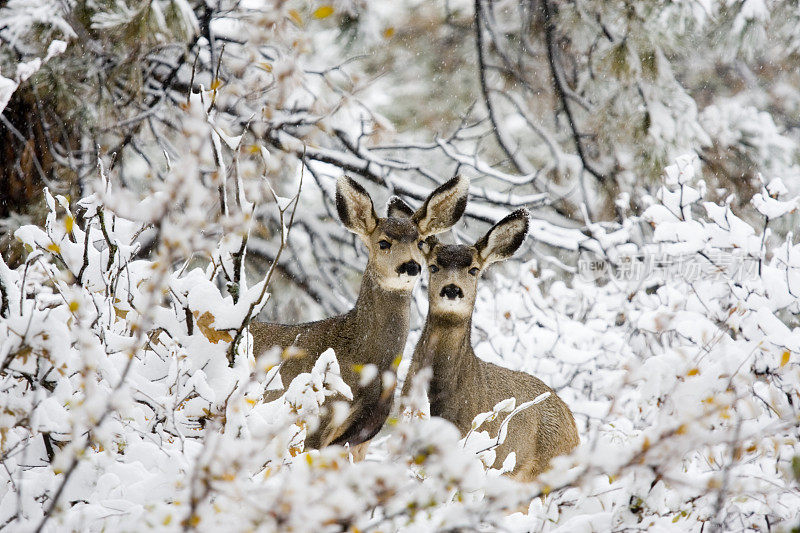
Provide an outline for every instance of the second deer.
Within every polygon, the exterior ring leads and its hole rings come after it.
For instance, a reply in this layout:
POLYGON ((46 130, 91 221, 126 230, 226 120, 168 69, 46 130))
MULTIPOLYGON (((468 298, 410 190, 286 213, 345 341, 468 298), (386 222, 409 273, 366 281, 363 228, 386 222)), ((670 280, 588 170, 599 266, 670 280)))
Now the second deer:
MULTIPOLYGON (((522 244, 528 232, 528 215, 526 210, 517 210, 500 221, 472 246, 440 244, 434 237, 426 240, 425 253, 429 267, 429 311, 422 335, 416 346, 404 389, 407 394, 414 375, 424 368, 432 367, 432 376, 429 386, 430 415, 444 418, 455 424, 464 436, 469 432, 475 415, 490 411, 499 401, 514 397, 517 405, 533 400, 544 393, 551 393, 546 399, 521 411, 510 420, 505 441, 497 449, 494 467, 499 468, 510 451, 516 452, 516 465, 511 475, 519 480, 528 481, 547 469, 551 458, 567 453, 580 443, 571 409, 548 386, 534 376, 486 362, 476 356, 471 345, 471 325, 479 276, 491 264, 511 257, 522 244)), ((499 432, 502 421, 498 419, 483 427, 494 433, 499 432)))
MULTIPOLYGON (((457 222, 465 210, 469 183, 467 178, 454 177, 433 191, 416 212, 396 197, 390 202, 387 218, 378 217, 368 192, 352 179, 344 176, 337 181, 336 204, 339 217, 346 228, 360 237, 368 251, 368 260, 354 308, 346 314, 311 323, 291 325, 251 322, 250 327, 254 342, 254 353, 258 355, 271 347, 296 348, 300 356, 285 359, 280 372, 285 385, 302 372, 310 372, 320 354, 332 347, 340 364, 342 378, 354 392, 349 413, 343 423, 333 423, 332 412, 322 420, 319 429, 308 435, 305 442, 307 448, 318 448, 331 444, 347 444, 356 446, 372 438, 382 426, 390 411, 393 395, 394 385, 384 388, 381 379, 385 371, 393 371, 393 363, 402 354, 409 331, 410 304, 412 292, 421 271, 420 263, 425 262, 420 247, 426 237, 445 231, 457 222), (377 376, 370 383, 362 384, 359 370, 371 364, 378 368, 377 376)), ((280 391, 267 391, 266 400, 273 400, 280 395, 280 391)), ((363 446, 357 453, 365 452, 363 446)))

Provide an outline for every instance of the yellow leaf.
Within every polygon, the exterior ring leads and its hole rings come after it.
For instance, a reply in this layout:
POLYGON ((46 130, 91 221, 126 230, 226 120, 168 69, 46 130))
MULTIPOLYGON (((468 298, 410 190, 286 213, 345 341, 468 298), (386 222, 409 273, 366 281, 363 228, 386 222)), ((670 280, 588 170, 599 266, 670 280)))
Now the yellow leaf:
POLYGON ((384 29, 383 34, 384 39, 390 39, 395 33, 395 29, 391 26, 384 29))
POLYGON ((289 16, 298 26, 302 26, 303 25, 303 21, 301 16, 297 10, 292 9, 288 11, 289 16))
POLYGON ((172 515, 167 515, 164 519, 162 523, 162 524, 166 526, 170 524, 172 520, 172 515))
POLYGON ((786 365, 789 361, 790 357, 790 351, 786 350, 782 354, 780 366, 782 367, 786 365))
POLYGON ((69 308, 70 312, 74 312, 73 313, 78 310, 79 306, 79 303, 76 301, 71 301, 69 304, 69 308))
POLYGON ((198 317, 198 314, 195 310, 194 314, 196 319, 196 322, 202 334, 212 343, 216 344, 221 340, 226 342, 230 342, 233 340, 229 332, 222 330, 218 330, 211 327, 215 319, 211 313, 207 311, 198 317))
POLYGON ((219 78, 215 78, 212 82, 210 88, 212 89, 210 90, 215 90, 219 88, 222 84, 221 80, 219 78))
POLYGON ((322 19, 326 18, 334 13, 334 8, 330 5, 324 5, 316 9, 313 13, 313 17, 317 19, 322 19))
POLYGON ((312 458, 311 454, 306 454, 306 461, 308 465, 312 465, 313 463, 313 456, 312 458))
POLYGON ((27 364, 28 361, 28 357, 33 351, 32 347, 26 345, 22 347, 15 353, 15 357, 22 358, 23 364, 27 364))
POLYGON ((691 368, 687 373, 688 376, 694 376, 700 373, 698 368, 691 368))
POLYGON ((124 320, 129 311, 127 310, 123 310, 115 306, 114 305, 114 309, 116 317, 122 320, 124 320))
POLYGON ((47 246, 47 250, 48 250, 55 253, 60 253, 60 248, 57 244, 53 243, 47 246))
POLYGON ((68 233, 72 233, 73 228, 74 224, 74 218, 71 216, 67 216, 65 220, 65 224, 66 232, 68 233))
POLYGON ((401 353, 397 355, 392 364, 393 368, 396 370, 399 366, 402 360, 402 353, 401 353))

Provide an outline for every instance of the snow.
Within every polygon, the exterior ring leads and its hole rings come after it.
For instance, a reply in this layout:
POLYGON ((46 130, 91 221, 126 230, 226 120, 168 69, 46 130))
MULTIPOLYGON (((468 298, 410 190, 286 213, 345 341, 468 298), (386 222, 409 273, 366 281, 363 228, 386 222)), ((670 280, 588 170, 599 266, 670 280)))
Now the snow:
MULTIPOLYGON (((786 4, 759 1, 671 3, 623 14, 613 4, 559 4, 558 28, 575 53, 567 102, 576 113, 576 130, 569 132, 560 105, 539 109, 540 97, 520 99, 492 72, 488 85, 496 101, 499 134, 506 133, 521 172, 485 142, 481 105, 466 120, 477 122, 447 139, 442 132, 386 119, 408 115, 405 101, 437 108, 424 86, 422 60, 406 61, 402 53, 414 52, 405 34, 402 47, 389 46, 386 31, 431 18, 426 4, 334 2, 329 20, 316 20, 310 8, 251 0, 243 10, 217 11, 211 28, 228 39, 221 64, 225 84, 172 105, 166 99, 136 141, 143 152, 108 171, 106 152, 118 131, 104 130, 95 162, 93 141, 76 146, 89 168, 99 163, 101 179, 84 176, 85 198, 68 198, 56 182, 44 195, 42 225, 27 220, 12 234, 26 252, 13 269, 0 259, 0 523, 12 530, 486 531, 789 529, 797 524, 798 392, 800 386, 800 246, 795 229, 798 219, 797 135, 785 118, 797 114, 796 89, 770 60, 797 50, 788 40, 781 51, 763 35, 776 30, 797 34, 786 4), (455 236, 464 241, 514 208, 552 204, 577 219, 543 209, 530 220, 529 255, 481 279, 473 318, 475 350, 480 357, 544 380, 573 409, 583 443, 532 485, 502 475, 513 469, 513 454, 491 469, 514 414, 534 404, 509 398, 476 418, 465 437, 450 422, 426 416, 425 383, 397 401, 414 414, 407 418, 393 412, 365 461, 353 463, 342 446, 309 451, 304 437, 330 414, 336 420, 349 415, 348 402, 359 395, 344 380, 333 350, 324 351, 310 372, 282 381, 280 348, 255 354, 246 324, 271 301, 279 313, 304 313, 266 276, 279 239, 291 236, 282 264, 322 303, 320 315, 344 310, 354 301, 348 282, 363 267, 364 252, 337 226, 333 182, 346 169, 372 189, 403 195, 414 204, 447 176, 457 171, 472 178, 472 196, 455 236), (359 14, 353 51, 366 44, 368 62, 380 51, 409 46, 393 59, 404 68, 375 76, 341 62, 341 16, 359 14), (728 24, 709 66, 672 73, 689 31, 718 30, 728 24), (603 66, 602 56, 623 36, 635 76, 618 80, 603 66), (584 142, 588 159, 602 171, 613 168, 612 206, 574 151, 574 135, 584 142), (724 96, 686 79, 729 68, 746 87, 725 87, 724 96), (752 46, 766 72, 746 75, 753 62, 721 58, 752 46), (599 266, 588 280, 575 262, 590 256, 599 266), (298 205, 295 231, 277 214, 298 205), (505 419, 499 435, 484 430, 487 421, 505 419), (220 215, 220 190, 237 189, 220 215), (407 151, 378 148, 384 142, 409 142, 407 151), (658 72, 642 76, 648 53, 658 72), (265 390, 281 390, 282 396, 267 404, 265 390), (243 245, 257 267, 237 255, 243 245)), ((69 48, 92 51, 76 38, 69 3, 58 0, 8 0, 0 10, 3 46, 10 47, 0 76, 0 113, 21 84, 34 84, 37 71, 85 61, 93 76, 99 65, 69 48)), ((174 60, 168 28, 175 23, 192 37, 200 28, 194 1, 145 2, 157 53, 147 57, 174 60)), ((128 31, 142 7, 118 6, 93 11, 90 30, 128 31)), ((396 376, 370 365, 360 369, 360 386, 394 387, 396 376)), ((417 338, 427 305, 421 286, 412 313, 407 356, 417 338)), ((473 2, 448 2, 453 29, 471 23, 473 2)), ((196 84, 210 85, 206 37, 200 38, 196 84)), ((514 8, 491 22, 515 43, 514 8)), ((476 79, 436 89, 458 102, 476 79)))
POLYGON ((4 110, 11 98, 11 97, 18 87, 18 83, 15 81, 0 75, 0 113, 4 110))
MULTIPOLYGON (((280 352, 270 351, 255 360, 245 335, 232 367, 228 361, 229 332, 239 324, 263 287, 257 282, 234 303, 201 268, 160 272, 153 262, 125 259, 140 223, 125 223, 119 214, 110 233, 119 250, 109 267, 108 254, 90 253, 83 286, 68 284, 48 258, 58 255, 71 270, 79 269, 83 256, 67 257, 87 233, 102 241, 96 214, 109 209, 96 193, 79 203, 95 216, 73 226, 76 242, 68 240, 62 218, 72 216, 65 198, 45 196, 52 211, 45 228, 23 227, 15 235, 36 251, 27 269, 12 270, 0 262, 0 276, 13 301, 0 328, 0 354, 13 354, 11 372, 26 372, 43 353, 60 370, 52 391, 25 392, 21 384, 5 377, 3 427, 8 427, 5 446, 23 446, 43 467, 27 475, 17 460, 6 462, 15 482, 30 487, 21 493, 6 489, 0 498, 0 513, 22 508, 26 522, 35 523, 44 512, 30 500, 36 487, 56 487, 64 478, 56 472, 76 468, 65 497, 86 502, 61 511, 57 524, 88 528, 139 526, 156 529, 187 519, 189 491, 209 482, 217 495, 195 509, 203 524, 237 528, 251 520, 263 521, 266 509, 285 508, 287 523, 306 526, 346 515, 362 528, 385 519, 399 530, 409 518, 389 519, 413 505, 427 512, 413 517, 414 531, 488 522, 520 532, 534 526, 562 532, 600 524, 620 527, 638 520, 629 508, 635 500, 644 519, 666 530, 694 529, 712 513, 719 478, 717 465, 728 465, 727 444, 737 430, 747 447, 746 459, 730 464, 728 515, 766 512, 775 522, 791 519, 799 501, 786 468, 800 447, 784 428, 797 412, 784 393, 797 385, 800 330, 781 319, 782 311, 797 312, 800 302, 786 290, 787 274, 800 266, 800 254, 788 240, 777 244, 760 274, 731 283, 726 274, 688 279, 656 276, 661 287, 649 294, 635 279, 605 285, 574 279, 570 285, 536 273, 534 264, 520 264, 515 276, 493 275, 494 290, 480 290, 474 322, 491 336, 478 352, 551 383, 575 413, 583 444, 542 477, 542 485, 522 486, 501 475, 514 468, 515 456, 506 457, 501 469, 488 468, 514 414, 534 402, 517 405, 512 397, 475 418, 473 429, 463 440, 448 422, 423 417, 392 423, 365 463, 349 463, 342 448, 303 451, 303 438, 332 397, 353 398, 331 349, 320 355, 312 371, 288 383, 281 399, 263 404, 264 387, 279 388, 280 352), (149 299, 158 275, 181 305, 149 299), (164 330, 144 343, 135 326, 147 317, 164 330), (483 424, 501 416, 505 421, 498 436, 482 430, 483 424), (56 442, 54 462, 48 463, 41 434, 56 442), (111 293, 90 288, 108 286, 117 275, 129 278, 111 293), (540 503, 532 496, 544 486, 561 487, 540 503), (184 305, 196 320, 193 334, 186 331, 184 305), (28 429, 15 422, 30 411, 34 414, 28 429), (81 436, 105 416, 90 442, 81 436), (381 485, 391 496, 378 502, 373 491, 381 485), (463 499, 450 499, 454 487, 461 487, 463 499), (23 273, 28 287, 19 307, 23 273), (743 494, 760 494, 759 499, 740 499, 743 494)), ((654 204, 646 215, 657 228, 641 250, 659 246, 662 254, 709 254, 732 243, 761 242, 760 231, 722 206, 691 192, 691 178, 673 178, 660 198, 671 205, 654 204), (705 207, 704 217, 675 202, 676 187, 705 207), (662 249, 667 237, 676 251, 662 249)), ((375 369, 363 369, 364 384, 376 379, 375 369)), ((605 245, 624 248, 628 243, 614 236, 605 245)), ((220 239, 221 253, 229 254, 237 248, 220 239)), ((340 403, 333 412, 347 415, 340 403)))

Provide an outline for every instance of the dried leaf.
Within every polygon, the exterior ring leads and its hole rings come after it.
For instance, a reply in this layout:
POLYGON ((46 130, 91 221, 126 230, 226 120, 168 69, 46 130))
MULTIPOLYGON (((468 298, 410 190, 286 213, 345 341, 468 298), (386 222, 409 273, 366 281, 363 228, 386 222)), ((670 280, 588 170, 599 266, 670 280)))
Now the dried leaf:
POLYGON ((293 9, 288 11, 288 14, 292 21, 299 26, 303 25, 302 15, 301 17, 300 13, 296 10, 293 9))
POLYGON ((211 313, 207 311, 198 317, 198 312, 194 311, 194 315, 196 319, 196 323, 203 335, 212 343, 216 344, 221 340, 226 342, 230 342, 233 340, 229 332, 215 329, 211 326, 214 322, 215 318, 211 313))

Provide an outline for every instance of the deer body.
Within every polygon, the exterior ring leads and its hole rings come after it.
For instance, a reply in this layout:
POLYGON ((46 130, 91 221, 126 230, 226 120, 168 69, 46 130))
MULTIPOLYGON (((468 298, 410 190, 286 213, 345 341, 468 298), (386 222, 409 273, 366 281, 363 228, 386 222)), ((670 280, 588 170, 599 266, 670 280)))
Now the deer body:
MULTIPOLYGON (((408 376, 412 376, 425 367, 433 368, 429 388, 430 414, 450 420, 466 436, 476 415, 490 411, 500 401, 514 397, 518 406, 548 391, 550 395, 546 399, 519 412, 510 420, 505 441, 496 450, 495 467, 500 467, 510 451, 516 452, 516 466, 511 475, 521 480, 531 480, 546 469, 553 457, 567 453, 580 442, 571 411, 552 389, 534 376, 486 362, 475 355, 471 342, 471 319, 474 307, 479 275, 489 264, 510 257, 520 246, 527 232, 527 212, 518 211, 501 221, 473 246, 440 244, 434 239, 428 239, 426 257, 430 265, 429 314, 421 337, 417 344, 408 376)), ((480 427, 496 435, 503 421, 501 417, 480 427)), ((407 377, 405 389, 409 388, 411 380, 407 377)))
MULTIPOLYGON (((289 325, 252 322, 250 328, 254 341, 254 353, 259 354, 274 346, 297 348, 301 355, 285 359, 281 368, 281 377, 285 385, 302 372, 310 372, 319 356, 329 348, 333 348, 339 363, 342 378, 354 392, 348 415, 342 424, 334 424, 330 411, 321 419, 319 428, 306 437, 306 448, 317 448, 332 444, 348 444, 355 446, 368 441, 378 432, 390 411, 394 385, 383 387, 383 374, 396 371, 394 361, 402 354, 409 330, 411 296, 424 260, 420 247, 422 239, 450 228, 463 214, 466 204, 468 181, 459 177, 453 178, 435 190, 416 212, 395 197, 390 203, 388 217, 380 218, 375 214, 371 198, 366 191, 350 178, 342 177, 337 183, 337 210, 344 225, 359 236, 368 249, 369 257, 355 306, 347 313, 320 321, 296 325, 289 325), (378 376, 369 383, 362 384, 360 370, 369 364, 377 366, 378 376)), ((270 401, 279 397, 282 391, 267 391, 266 399, 270 401)), ((341 401, 344 397, 334 396, 329 402, 341 401)))
MULTIPOLYGON (((471 319, 457 323, 429 319, 415 350, 413 363, 408 375, 430 366, 433 370, 429 388, 430 414, 450 420, 464 436, 470 431, 473 420, 479 413, 491 411, 498 402, 513 397, 518 405, 534 399, 543 393, 550 392, 550 396, 542 402, 531 406, 515 415, 508 424, 506 440, 496 449, 495 467, 499 469, 508 453, 516 452, 516 466, 512 474, 520 480, 529 481, 545 470, 553 457, 567 453, 580 442, 571 411, 552 389, 532 375, 496 365, 478 358, 474 353, 470 339, 471 319)), ((502 416, 491 422, 484 423, 480 428, 496 436, 503 420, 502 416)))
MULTIPOLYGON (((297 325, 258 323, 251 324, 256 353, 273 346, 287 347, 292 346, 299 348, 306 356, 287 358, 281 368, 281 378, 286 385, 300 373, 310 371, 316 358, 328 348, 333 348, 339 361, 342 379, 351 387, 354 397, 351 407, 351 417, 342 428, 329 427, 306 437, 306 448, 317 448, 333 443, 350 443, 354 445, 369 439, 379 430, 389 413, 392 395, 375 384, 359 388, 360 374, 355 370, 360 365, 375 364, 380 371, 390 370, 394 361, 403 351, 409 329, 411 292, 392 292, 381 289, 367 270, 362 280, 361 289, 356 305, 346 314, 315 322, 297 325)), ((275 391, 267 398, 271 400, 280 395, 281 391, 275 391)))

